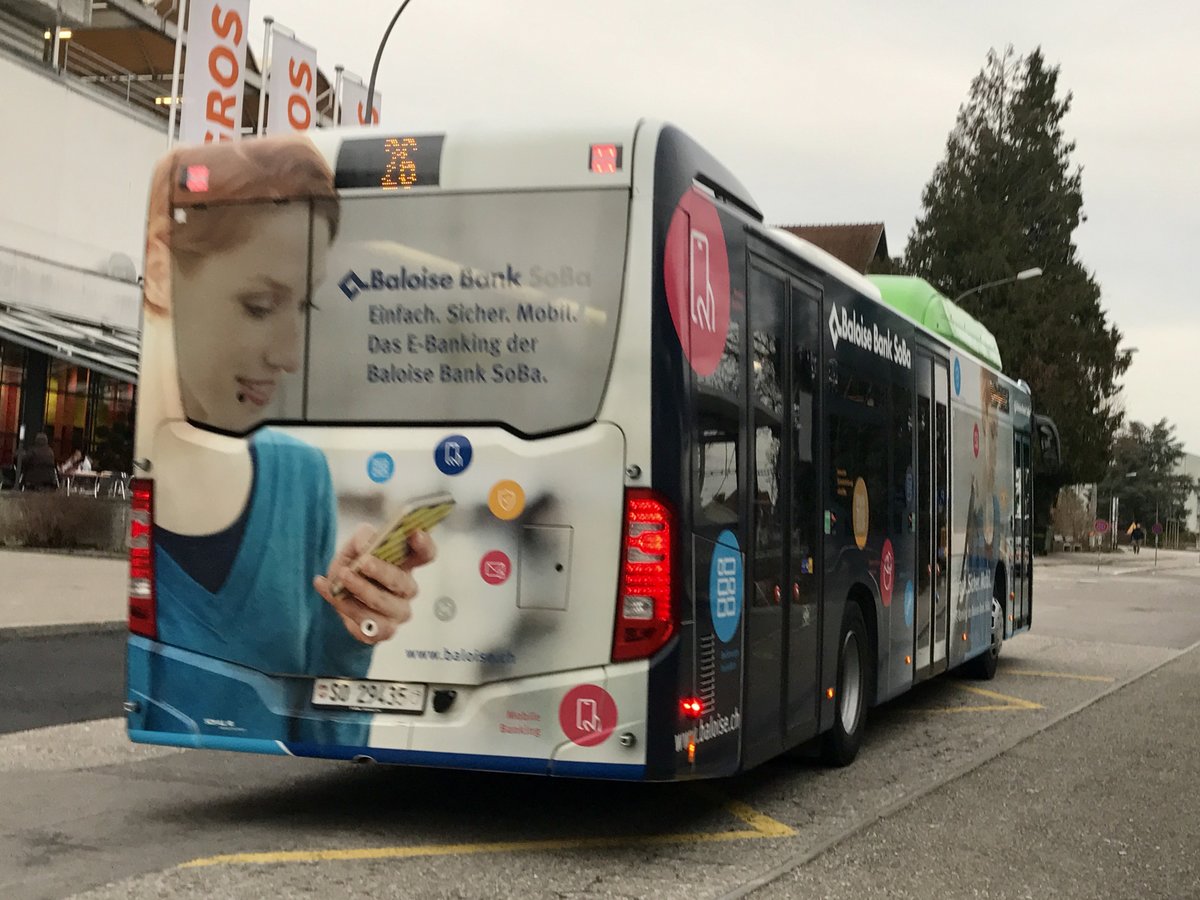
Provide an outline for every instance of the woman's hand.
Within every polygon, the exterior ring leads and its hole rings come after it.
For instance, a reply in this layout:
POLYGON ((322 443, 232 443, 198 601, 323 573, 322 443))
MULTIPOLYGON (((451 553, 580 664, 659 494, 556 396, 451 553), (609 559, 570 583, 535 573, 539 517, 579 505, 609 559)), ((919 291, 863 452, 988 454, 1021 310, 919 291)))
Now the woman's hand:
POLYGON ((424 531, 414 532, 408 539, 409 552, 403 563, 395 565, 373 556, 367 558, 358 573, 351 572, 350 566, 370 545, 375 536, 375 529, 365 524, 359 527, 330 563, 327 575, 314 577, 313 585, 321 597, 335 609, 350 634, 360 642, 371 645, 384 641, 393 636, 397 628, 411 617, 411 602, 419 588, 410 570, 433 561, 436 555, 436 547, 431 537, 424 531), (332 584, 335 580, 343 585, 344 591, 336 597, 332 592, 332 584))

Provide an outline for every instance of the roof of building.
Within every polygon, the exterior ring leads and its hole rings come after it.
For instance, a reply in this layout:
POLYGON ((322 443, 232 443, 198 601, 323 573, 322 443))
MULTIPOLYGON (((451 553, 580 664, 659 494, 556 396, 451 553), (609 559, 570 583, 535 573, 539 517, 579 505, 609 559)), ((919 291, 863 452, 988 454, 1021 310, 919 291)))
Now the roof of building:
POLYGON ((861 273, 866 274, 872 259, 888 259, 888 254, 884 222, 874 223, 803 225, 779 226, 783 229, 819 247, 861 273))
MULTIPOLYGON (((83 83, 139 112, 166 121, 171 108, 178 0, 108 0, 94 6, 90 0, 60 4, 61 42, 55 59, 51 29, 55 28, 56 3, 31 3, 26 0, 0 0, 0 47, 51 68, 56 60, 58 73, 76 84, 83 83)), ((257 48, 248 48, 241 127, 251 133, 257 125, 262 72, 257 48)), ((332 119, 334 86, 319 67, 316 84, 316 109, 324 125, 332 119)), ((186 31, 180 66, 187 60, 186 31)), ((181 67, 180 85, 184 77, 181 67)))

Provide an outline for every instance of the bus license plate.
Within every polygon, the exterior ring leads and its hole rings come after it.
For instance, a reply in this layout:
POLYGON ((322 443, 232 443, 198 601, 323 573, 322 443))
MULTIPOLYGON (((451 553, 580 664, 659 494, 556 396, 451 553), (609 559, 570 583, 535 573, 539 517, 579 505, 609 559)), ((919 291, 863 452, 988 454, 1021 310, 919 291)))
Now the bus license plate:
POLYGON ((320 707, 340 707, 364 710, 418 713, 423 711, 427 685, 421 684, 364 680, 353 680, 320 678, 315 680, 312 695, 312 705, 320 707))

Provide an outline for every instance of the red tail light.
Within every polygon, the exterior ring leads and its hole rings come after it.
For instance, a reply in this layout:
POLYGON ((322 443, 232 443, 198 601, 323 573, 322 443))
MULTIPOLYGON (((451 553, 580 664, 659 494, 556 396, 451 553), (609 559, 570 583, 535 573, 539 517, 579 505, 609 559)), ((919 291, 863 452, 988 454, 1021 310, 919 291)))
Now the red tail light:
POLYGON ((626 495, 622 574, 618 597, 615 635, 612 658, 615 662, 649 657, 662 648, 676 630, 676 618, 673 601, 672 570, 674 547, 673 518, 670 508, 650 490, 629 488, 626 495))
POLYGON ((130 576, 129 589, 129 629, 132 633, 153 639, 157 636, 154 579, 153 533, 153 482, 148 479, 133 479, 131 483, 132 505, 130 520, 129 547, 130 576))

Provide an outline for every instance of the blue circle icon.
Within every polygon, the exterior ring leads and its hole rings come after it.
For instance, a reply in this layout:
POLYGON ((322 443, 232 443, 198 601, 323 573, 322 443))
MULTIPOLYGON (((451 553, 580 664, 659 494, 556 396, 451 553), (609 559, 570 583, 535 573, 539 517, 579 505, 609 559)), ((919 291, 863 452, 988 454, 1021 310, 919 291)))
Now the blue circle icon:
POLYGON ((462 473, 470 464, 473 452, 471 442, 463 435, 451 435, 439 442, 434 451, 434 461, 439 470, 446 475, 457 475, 462 473))
POLYGON ((367 475, 374 483, 383 483, 387 481, 394 475, 395 465, 393 458, 388 454, 381 451, 370 456, 367 462, 367 475))
POLYGON ((914 619, 915 605, 914 586, 911 580, 906 583, 904 594, 904 614, 906 626, 912 627, 914 619))
POLYGON ((906 471, 904 485, 905 499, 907 507, 911 508, 914 496, 914 478, 912 470, 910 466, 906 471))
POLYGON ((743 588, 743 571, 741 555, 735 533, 726 529, 718 537, 710 568, 710 608, 714 630, 722 643, 729 643, 736 634, 740 620, 743 588))
POLYGON ((953 379, 955 392, 956 396, 961 394, 961 380, 962 380, 960 360, 956 357, 954 360, 953 375, 953 379))

